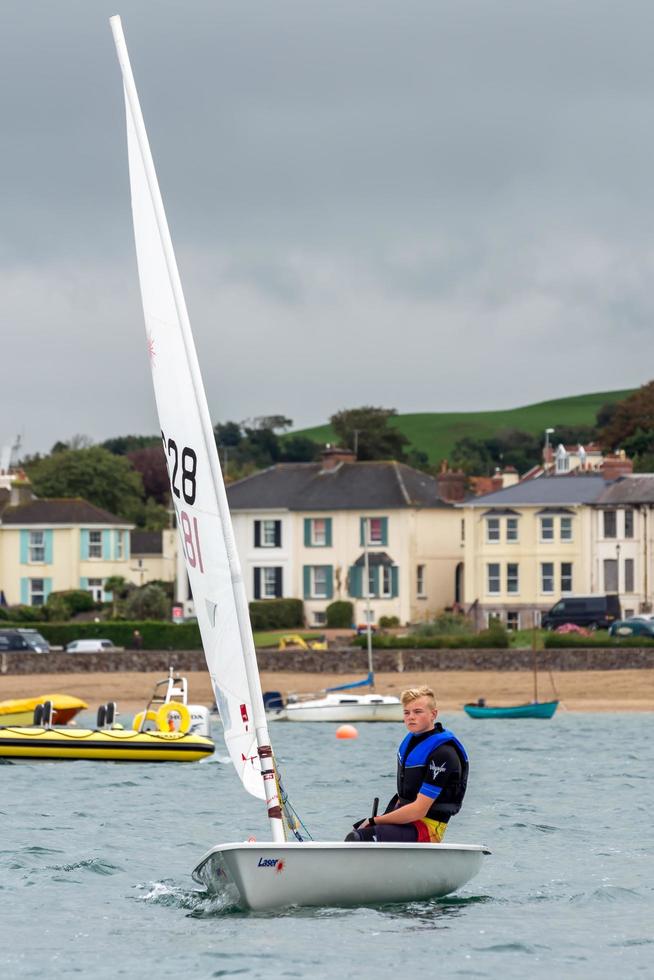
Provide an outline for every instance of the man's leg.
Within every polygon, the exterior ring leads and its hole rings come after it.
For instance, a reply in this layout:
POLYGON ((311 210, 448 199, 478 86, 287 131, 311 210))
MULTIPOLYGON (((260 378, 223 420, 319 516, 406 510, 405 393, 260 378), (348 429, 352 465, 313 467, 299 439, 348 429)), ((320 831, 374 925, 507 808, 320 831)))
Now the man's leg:
POLYGON ((411 824, 385 824, 352 831, 346 836, 345 841, 350 842, 403 842, 412 843, 418 841, 418 833, 416 827, 411 824))

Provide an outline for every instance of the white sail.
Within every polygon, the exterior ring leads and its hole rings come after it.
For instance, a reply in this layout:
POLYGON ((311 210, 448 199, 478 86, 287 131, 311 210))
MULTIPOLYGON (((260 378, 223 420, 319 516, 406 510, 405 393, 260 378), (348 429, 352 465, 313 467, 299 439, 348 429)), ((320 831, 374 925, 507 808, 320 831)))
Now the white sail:
POLYGON ((112 21, 124 78, 132 213, 148 351, 157 406, 180 537, 208 667, 229 753, 246 790, 261 799, 266 798, 258 755, 255 716, 243 653, 242 630, 239 626, 233 580, 241 578, 210 417, 170 237, 135 90, 130 93, 126 83, 131 74, 118 17, 112 21))

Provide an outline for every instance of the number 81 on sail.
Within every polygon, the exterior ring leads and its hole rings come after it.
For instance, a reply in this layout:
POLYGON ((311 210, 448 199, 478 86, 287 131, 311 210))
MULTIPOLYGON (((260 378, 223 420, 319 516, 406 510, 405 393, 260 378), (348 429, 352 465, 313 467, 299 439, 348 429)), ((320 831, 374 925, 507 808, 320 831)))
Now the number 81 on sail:
MULTIPOLYGON (((168 466, 170 483, 173 495, 179 499, 183 498, 186 503, 191 506, 195 503, 196 493, 197 455, 191 447, 183 447, 181 454, 181 493, 176 481, 180 465, 180 455, 176 441, 172 438, 166 439, 165 434, 161 431, 162 440, 168 466), (171 473, 169 459, 173 466, 171 473)), ((204 568, 199 533, 198 522, 195 516, 191 519, 188 514, 174 503, 179 526, 181 527, 185 554, 190 566, 204 573, 204 568)))

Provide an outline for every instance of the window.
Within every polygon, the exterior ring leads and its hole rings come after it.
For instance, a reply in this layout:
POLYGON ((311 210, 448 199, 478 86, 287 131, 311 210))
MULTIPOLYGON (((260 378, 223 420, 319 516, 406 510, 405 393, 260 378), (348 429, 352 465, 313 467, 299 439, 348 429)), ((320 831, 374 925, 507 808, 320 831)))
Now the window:
POLYGON ((499 518, 488 517, 486 520, 486 527, 487 531, 486 538, 487 542, 500 542, 500 522, 499 518))
POLYGON ((604 573, 604 591, 608 593, 611 592, 615 593, 619 591, 618 582, 618 563, 616 559, 605 559, 603 563, 604 573))
POLYGON ((89 578, 87 581, 87 591, 91 593, 93 600, 100 603, 103 599, 103 581, 99 578, 89 578))
POLYGON ((317 518, 312 520, 311 525, 311 544, 314 546, 325 546, 327 542, 326 520, 323 518, 317 518))
POLYGON ((44 531, 29 531, 29 562, 45 562, 45 536, 44 531))
POLYGON ((633 593, 634 589, 634 560, 630 558, 624 560, 624 591, 628 593, 633 593))
POLYGON ((383 526, 382 518, 369 518, 367 522, 368 530, 368 543, 371 545, 380 545, 384 543, 383 526))
POLYGON ((124 548, 123 533, 119 531, 116 533, 115 544, 115 560, 122 560, 124 556, 124 548))
POLYGON ((416 591, 418 597, 425 597, 425 565, 418 565, 416 572, 416 591))
POLYGON ((254 544, 255 548, 277 548, 281 547, 281 521, 273 519, 254 520, 254 544))
POLYGON ((520 627, 520 615, 518 611, 507 611, 506 618, 506 628, 509 630, 518 630, 520 627))
POLYGON ((569 562, 563 562, 560 569, 561 575, 561 593, 571 593, 573 590, 573 565, 569 562))
POLYGON ((391 568, 385 565, 381 569, 381 590, 380 595, 386 598, 391 597, 392 592, 391 568))
POLYGON ((491 563, 487 565, 487 593, 490 595, 495 594, 499 594, 501 586, 500 579, 500 567, 499 563, 491 563))
POLYGON ((634 515, 633 510, 625 510, 624 515, 624 538, 633 538, 634 534, 634 515))
POLYGON ((256 567, 253 569, 254 575, 254 596, 255 600, 281 598, 283 594, 282 589, 282 567, 267 566, 269 567, 256 567))
POLYGON ((311 583, 311 596, 314 598, 328 598, 327 579, 327 566, 312 566, 311 583))
POLYGON ((506 538, 507 542, 518 542, 518 517, 508 517, 506 523, 506 538))
POLYGON ((541 563, 540 569, 541 571, 541 594, 550 594, 554 593, 554 564, 550 562, 541 563))
POLYGON ((544 516, 540 518, 540 538, 541 542, 552 541, 554 540, 554 517, 546 517, 544 516))
POLYGON ((604 538, 616 538, 616 511, 612 510, 607 510, 603 512, 603 534, 604 538))
POLYGON ((325 611, 314 611, 313 616, 314 621, 314 625, 319 626, 325 626, 327 621, 327 616, 325 611))
POLYGON ((507 571, 507 593, 516 594, 519 592, 519 567, 517 563, 508 563, 506 567, 507 571))
POLYGON ((561 541, 572 541, 572 517, 561 517, 560 522, 560 537, 561 541))
POLYGON ((42 606, 45 602, 45 579, 30 579, 30 605, 35 606, 42 606))
MULTIPOLYGON (((367 591, 364 591, 364 597, 374 597, 376 594, 376 569, 369 565, 368 574, 368 582, 367 591)), ((364 575, 365 573, 365 567, 364 569, 364 575)))
POLYGON ((97 530, 91 530, 89 533, 89 546, 88 557, 91 559, 102 559, 102 532, 97 530))

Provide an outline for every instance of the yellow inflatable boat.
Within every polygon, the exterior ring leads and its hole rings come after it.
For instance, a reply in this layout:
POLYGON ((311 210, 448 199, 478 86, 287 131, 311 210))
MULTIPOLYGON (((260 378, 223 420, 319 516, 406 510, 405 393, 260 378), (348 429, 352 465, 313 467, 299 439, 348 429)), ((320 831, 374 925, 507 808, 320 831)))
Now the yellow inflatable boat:
POLYGON ((47 760, 97 760, 143 762, 195 762, 214 753, 214 743, 203 736, 172 731, 142 732, 118 729, 88 730, 63 727, 21 727, 14 726, 0 728, 0 762, 47 760))
POLYGON ((27 726, 32 724, 35 710, 38 705, 48 701, 52 702, 52 719, 55 724, 64 725, 73 719, 79 712, 88 708, 87 703, 80 699, 68 695, 54 694, 47 694, 37 697, 22 699, 11 699, 0 702, 0 726, 27 726))

